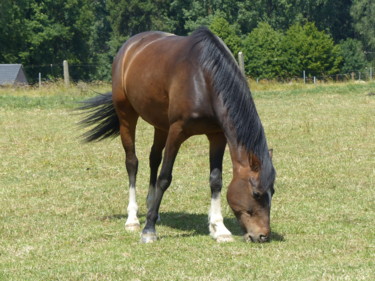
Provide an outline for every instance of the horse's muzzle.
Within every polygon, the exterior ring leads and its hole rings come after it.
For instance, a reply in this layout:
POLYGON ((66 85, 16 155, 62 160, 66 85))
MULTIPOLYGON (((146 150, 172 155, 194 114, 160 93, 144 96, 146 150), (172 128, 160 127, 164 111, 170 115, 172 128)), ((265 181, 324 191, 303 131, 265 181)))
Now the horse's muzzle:
POLYGON ((251 242, 260 243, 269 242, 270 239, 268 235, 261 234, 259 235, 255 235, 248 233, 247 232, 244 236, 245 243, 246 242, 251 242))

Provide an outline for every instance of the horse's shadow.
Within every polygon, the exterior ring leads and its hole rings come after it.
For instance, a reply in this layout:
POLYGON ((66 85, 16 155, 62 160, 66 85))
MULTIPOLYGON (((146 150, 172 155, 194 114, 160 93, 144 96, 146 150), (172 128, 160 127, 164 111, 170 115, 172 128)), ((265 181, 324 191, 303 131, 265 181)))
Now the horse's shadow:
MULTIPOLYGON (((208 224, 208 218, 207 214, 196 214, 181 212, 164 212, 160 214, 161 219, 158 223, 159 225, 168 227, 173 229, 177 229, 186 232, 186 233, 181 236, 196 236, 209 235, 208 224)), ((234 236, 242 236, 243 233, 236 219, 234 218, 224 218, 224 223, 234 236)), ((281 242, 285 241, 284 236, 276 232, 271 232, 271 240, 274 241, 281 242)), ((111 216, 107 216, 103 219, 122 219, 126 218, 126 215, 120 214, 116 214, 111 216)), ((144 223, 146 215, 144 214, 140 214, 141 223, 144 223)))

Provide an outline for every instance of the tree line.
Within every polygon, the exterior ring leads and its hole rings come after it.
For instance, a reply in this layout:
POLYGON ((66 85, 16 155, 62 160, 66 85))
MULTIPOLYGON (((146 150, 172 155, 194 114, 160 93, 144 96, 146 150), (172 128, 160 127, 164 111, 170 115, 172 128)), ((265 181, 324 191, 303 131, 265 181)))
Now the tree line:
MULTIPOLYGON (((38 67, 55 64, 60 65, 65 58, 72 65, 90 65, 90 71, 83 67, 73 73, 73 79, 92 80, 109 80, 112 60, 118 49, 130 36, 146 30, 160 30, 186 36, 201 25, 207 26, 215 33, 224 40, 235 56, 240 49, 244 54, 246 74, 254 78, 282 79, 288 77, 301 76, 302 71, 306 71, 307 75, 322 76, 361 70, 374 66, 375 56, 375 0, 323 0, 317 1, 295 0, 245 0, 241 1, 227 0, 171 0, 0 0, 0 63, 21 63, 26 67, 29 77, 37 77, 38 67)), ((61 73, 52 73, 51 76, 57 76, 61 73)))

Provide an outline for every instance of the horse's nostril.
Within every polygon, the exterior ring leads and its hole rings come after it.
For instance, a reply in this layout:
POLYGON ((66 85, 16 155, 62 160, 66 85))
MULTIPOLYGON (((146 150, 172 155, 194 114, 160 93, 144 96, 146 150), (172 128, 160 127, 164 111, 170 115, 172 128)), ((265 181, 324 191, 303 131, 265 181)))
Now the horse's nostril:
POLYGON ((244 240, 247 242, 256 242, 261 243, 268 242, 269 240, 269 236, 261 234, 258 236, 254 236, 251 234, 248 233, 244 235, 244 240))
POLYGON ((247 242, 254 242, 254 241, 253 237, 249 234, 245 234, 244 236, 244 240, 247 242))
POLYGON ((269 238, 267 237, 269 236, 263 235, 261 234, 259 237, 259 242, 267 242, 269 238))

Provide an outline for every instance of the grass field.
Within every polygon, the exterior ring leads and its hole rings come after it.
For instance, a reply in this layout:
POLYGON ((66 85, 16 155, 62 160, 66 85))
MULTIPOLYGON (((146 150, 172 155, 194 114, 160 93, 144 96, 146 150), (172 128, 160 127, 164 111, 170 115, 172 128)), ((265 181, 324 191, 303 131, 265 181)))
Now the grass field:
MULTIPOLYGON (((244 243, 238 226, 223 196, 223 210, 226 224, 235 236, 235 243, 218 244, 208 236, 207 220, 210 198, 208 182, 208 142, 201 136, 191 138, 183 145, 176 162, 173 181, 163 200, 161 208, 161 221, 157 227, 160 238, 155 244, 139 244, 139 233, 127 233, 124 229, 128 191, 123 152, 118 139, 91 144, 82 144, 78 138, 81 133, 74 124, 81 118, 72 112, 75 102, 94 95, 89 84, 68 89, 51 86, 40 89, 0 89, 0 280, 375 280, 375 97, 367 94, 375 92, 375 82, 360 84, 303 85, 281 85, 265 88, 254 87, 254 98, 266 132, 269 144, 274 150, 274 163, 278 173, 271 217, 273 240, 265 244, 244 243)), ((141 222, 145 221, 145 200, 148 184, 148 161, 153 129, 140 121, 137 133, 137 149, 140 162, 138 177, 138 198, 141 222)), ((224 180, 226 186, 231 178, 231 164, 227 153, 225 157, 224 180)), ((109 89, 107 85, 91 86, 102 92, 109 89)))

